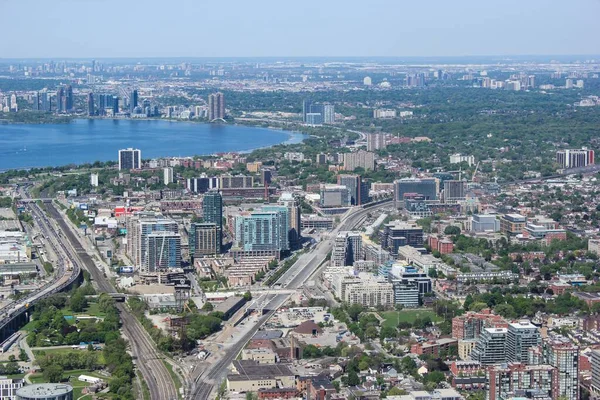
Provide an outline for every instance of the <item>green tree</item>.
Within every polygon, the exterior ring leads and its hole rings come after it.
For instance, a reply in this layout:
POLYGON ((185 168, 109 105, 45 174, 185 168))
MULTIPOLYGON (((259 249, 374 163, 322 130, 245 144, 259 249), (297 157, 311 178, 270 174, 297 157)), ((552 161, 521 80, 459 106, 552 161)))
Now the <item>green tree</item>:
POLYGON ((360 379, 357 373, 353 370, 350 370, 348 374, 347 385, 350 386, 356 386, 360 384, 360 379))
POLYGON ((52 364, 46 367, 45 367, 43 372, 44 378, 47 381, 53 383, 57 383, 61 381, 63 373, 64 372, 63 367, 57 364, 52 364))

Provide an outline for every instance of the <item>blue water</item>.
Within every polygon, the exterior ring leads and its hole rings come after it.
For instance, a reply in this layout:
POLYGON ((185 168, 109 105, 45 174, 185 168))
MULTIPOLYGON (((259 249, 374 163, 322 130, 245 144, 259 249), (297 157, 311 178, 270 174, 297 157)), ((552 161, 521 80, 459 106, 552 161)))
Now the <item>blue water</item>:
POLYGON ((56 166, 117 160, 118 149, 130 147, 140 148, 143 159, 174 156, 208 155, 220 152, 247 151, 282 143, 300 143, 306 136, 302 134, 255 127, 151 120, 75 120, 68 124, 10 125, 0 125, 0 170, 35 167, 56 166))

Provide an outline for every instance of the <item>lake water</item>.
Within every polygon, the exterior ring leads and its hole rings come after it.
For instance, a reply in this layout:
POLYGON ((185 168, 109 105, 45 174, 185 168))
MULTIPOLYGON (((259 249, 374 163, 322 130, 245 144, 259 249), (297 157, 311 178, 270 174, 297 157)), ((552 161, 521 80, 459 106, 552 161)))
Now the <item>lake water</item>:
POLYGON ((179 156, 207 155, 222 152, 242 152, 283 143, 300 143, 306 136, 302 134, 255 127, 152 120, 82 120, 73 120, 70 124, 8 125, 0 125, 0 170, 35 167, 55 166, 117 160, 118 150, 129 147, 140 148, 143 159, 162 157, 179 156))

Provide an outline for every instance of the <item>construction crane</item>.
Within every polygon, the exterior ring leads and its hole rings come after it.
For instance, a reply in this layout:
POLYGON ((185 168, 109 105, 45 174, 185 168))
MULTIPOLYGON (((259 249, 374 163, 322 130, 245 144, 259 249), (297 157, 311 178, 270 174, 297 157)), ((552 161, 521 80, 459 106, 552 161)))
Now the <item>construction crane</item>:
POLYGON ((480 164, 480 162, 478 162, 475 169, 473 174, 472 177, 471 181, 473 182, 475 181, 476 173, 477 175, 478 168, 480 164))

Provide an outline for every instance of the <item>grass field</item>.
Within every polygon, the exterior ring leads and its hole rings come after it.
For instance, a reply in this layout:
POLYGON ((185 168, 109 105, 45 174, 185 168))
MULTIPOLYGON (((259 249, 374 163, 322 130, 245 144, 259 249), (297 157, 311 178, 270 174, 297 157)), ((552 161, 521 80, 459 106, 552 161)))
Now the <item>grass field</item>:
POLYGON ((382 324, 383 326, 396 327, 399 322, 406 322, 413 323, 417 318, 421 318, 428 317, 434 322, 441 322, 443 319, 436 315, 433 311, 429 310, 425 310, 411 310, 391 311, 381 312, 378 314, 386 320, 382 324))
MULTIPOLYGON (((42 352, 49 355, 52 354, 58 354, 79 353, 83 352, 88 350, 86 349, 82 350, 82 349, 60 348, 58 349, 52 349, 36 350, 32 350, 37 359, 37 357, 41 357, 42 352)), ((98 363, 103 366, 105 363, 103 352, 100 350, 96 351, 98 358, 98 363)))

